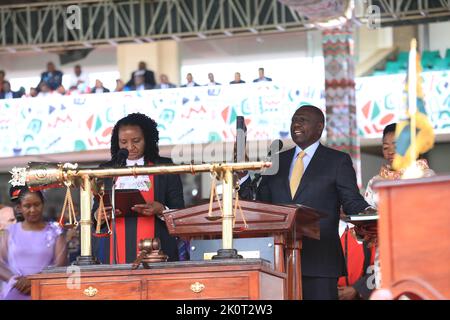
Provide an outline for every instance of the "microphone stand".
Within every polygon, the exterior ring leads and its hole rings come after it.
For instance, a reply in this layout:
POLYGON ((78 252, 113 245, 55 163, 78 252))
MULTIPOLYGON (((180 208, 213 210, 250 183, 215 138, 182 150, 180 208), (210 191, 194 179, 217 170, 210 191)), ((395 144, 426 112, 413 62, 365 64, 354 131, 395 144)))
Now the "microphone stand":
MULTIPOLYGON (((256 201, 258 184, 262 177, 262 173, 256 173, 253 179, 250 184, 250 188, 252 193, 252 199, 256 201)), ((282 150, 283 144, 281 140, 278 140, 278 144, 276 147, 274 144, 275 141, 271 144, 270 149, 264 161, 272 161, 272 154, 278 153, 282 150)))
POLYGON ((115 211, 116 207, 115 202, 115 180, 113 177, 113 182, 111 192, 111 198, 112 214, 111 212, 112 225, 113 233, 112 231, 113 243, 113 256, 112 258, 113 264, 117 264, 116 249, 117 251, 117 243, 116 230, 115 211))
POLYGON ((252 194, 252 200, 256 200, 257 189, 258 183, 262 176, 260 173, 256 173, 252 181, 251 182, 250 187, 252 194))

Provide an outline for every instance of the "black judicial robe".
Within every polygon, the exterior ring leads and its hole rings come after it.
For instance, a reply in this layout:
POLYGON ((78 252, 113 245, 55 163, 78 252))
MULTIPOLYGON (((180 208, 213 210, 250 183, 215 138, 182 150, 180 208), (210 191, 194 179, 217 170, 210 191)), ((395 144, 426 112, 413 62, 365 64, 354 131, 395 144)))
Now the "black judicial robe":
MULTIPOLYGON (((160 239, 163 252, 169 257, 169 261, 178 261, 178 254, 177 241, 175 237, 170 236, 166 227, 165 222, 155 216, 149 217, 139 218, 135 212, 125 212, 123 218, 116 218, 117 236, 117 247, 116 251, 117 263, 133 263, 137 256, 138 250, 137 243, 141 240, 143 236, 148 237, 149 233, 160 239), (147 218, 151 218, 152 222, 148 223, 147 218), (148 228, 153 228, 153 230, 148 230, 148 228)), ((180 209, 184 207, 183 189, 180 176, 175 174, 166 174, 149 176, 152 182, 152 198, 156 201, 171 209, 180 209)), ((111 247, 112 241, 112 237, 93 237, 93 250, 94 254, 102 264, 112 264, 112 252, 111 247)), ((173 164, 169 158, 160 157, 155 160, 155 165, 173 164)), ((110 191, 112 184, 112 179, 106 179, 105 184, 105 189, 110 191)), ((98 202, 94 199, 94 205, 92 210, 92 214, 98 209, 98 202)), ((107 167, 112 166, 110 162, 101 165, 101 167, 107 167)), ((102 227, 102 233, 107 231, 106 223, 102 227)))

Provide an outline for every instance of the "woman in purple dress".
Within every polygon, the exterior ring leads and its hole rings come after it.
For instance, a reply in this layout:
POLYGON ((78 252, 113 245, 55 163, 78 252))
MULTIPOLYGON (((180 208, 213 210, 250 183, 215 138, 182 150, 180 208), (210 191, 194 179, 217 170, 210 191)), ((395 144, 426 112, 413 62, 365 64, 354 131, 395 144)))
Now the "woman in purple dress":
POLYGON ((19 190, 18 203, 24 217, 24 221, 9 226, 7 230, 2 235, 0 239, 0 281, 4 281, 3 289, 1 294, 1 298, 7 300, 26 300, 31 299, 31 283, 27 276, 38 273, 49 266, 61 266, 65 265, 66 259, 66 242, 61 228, 55 223, 46 223, 43 218, 44 198, 40 191, 32 192, 26 187, 19 190))

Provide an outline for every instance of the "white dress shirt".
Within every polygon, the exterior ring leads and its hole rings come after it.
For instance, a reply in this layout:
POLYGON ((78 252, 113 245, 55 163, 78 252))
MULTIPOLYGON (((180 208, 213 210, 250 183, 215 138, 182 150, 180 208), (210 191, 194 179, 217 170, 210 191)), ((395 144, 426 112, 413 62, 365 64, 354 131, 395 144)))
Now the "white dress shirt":
MULTIPOLYGON (((132 176, 128 176, 118 177, 115 184, 117 190, 124 189, 136 189, 142 191, 146 191, 150 190, 150 180, 148 175, 141 175, 136 177, 132 176)), ((136 160, 132 160, 126 159, 126 166, 128 167, 136 165, 140 166, 144 166, 144 157, 136 160)))

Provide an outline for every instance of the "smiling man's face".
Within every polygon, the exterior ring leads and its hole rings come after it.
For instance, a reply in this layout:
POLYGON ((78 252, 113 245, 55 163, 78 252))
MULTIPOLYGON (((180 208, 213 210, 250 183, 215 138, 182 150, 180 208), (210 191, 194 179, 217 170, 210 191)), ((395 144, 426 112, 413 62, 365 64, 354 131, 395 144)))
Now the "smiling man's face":
POLYGON ((306 106, 304 107, 300 107, 295 113, 292 118, 291 127, 291 136, 294 142, 303 150, 315 142, 320 139, 324 126, 324 124, 320 117, 315 110, 311 107, 306 106))

